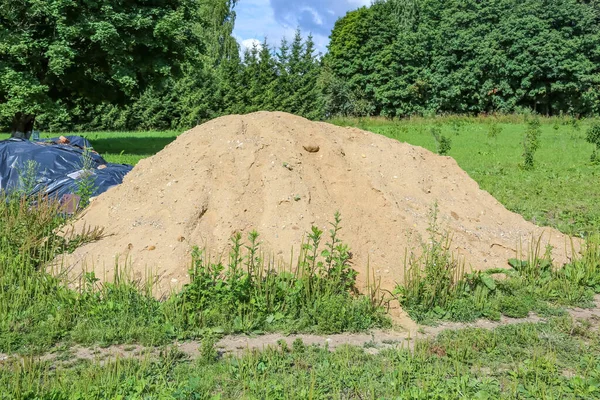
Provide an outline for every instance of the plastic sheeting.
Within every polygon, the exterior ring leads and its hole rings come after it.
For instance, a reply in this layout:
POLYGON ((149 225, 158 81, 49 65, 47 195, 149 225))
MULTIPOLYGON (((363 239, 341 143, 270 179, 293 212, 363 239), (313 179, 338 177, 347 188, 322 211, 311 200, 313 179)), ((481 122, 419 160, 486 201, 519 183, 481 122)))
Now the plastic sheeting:
MULTIPOLYGON (((11 138, 0 142, 0 190, 10 193, 19 190, 24 191, 26 195, 33 196, 41 192, 62 202, 64 195, 77 194, 80 180, 85 176, 84 169, 84 149, 80 146, 91 148, 85 138, 71 137, 80 139, 71 140, 71 144, 55 144, 53 140, 48 140, 33 142, 27 140, 11 138), (32 182, 29 188, 25 188, 24 184, 30 177, 32 182), (27 176, 29 167, 31 176, 27 176)), ((94 189, 92 196, 97 196, 112 187, 121 183, 124 177, 133 167, 129 165, 108 163, 99 155, 92 151, 88 151, 91 166, 89 170, 93 177, 94 189)))
MULTIPOLYGON (((88 148, 91 149, 92 147, 91 143, 85 138, 78 136, 61 136, 69 140, 69 145, 81 148, 82 149, 88 148)), ((61 137, 56 137, 52 138, 41 138, 34 141, 38 142, 44 142, 49 143, 60 144, 61 137)))

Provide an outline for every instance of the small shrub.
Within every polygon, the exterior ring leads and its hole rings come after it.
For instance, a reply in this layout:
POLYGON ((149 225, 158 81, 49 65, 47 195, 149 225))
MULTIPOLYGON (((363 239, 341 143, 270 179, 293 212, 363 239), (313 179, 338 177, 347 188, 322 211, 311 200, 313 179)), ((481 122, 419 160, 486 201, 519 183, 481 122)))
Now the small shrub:
POLYGON ((451 150, 451 146, 452 142, 450 138, 445 136, 441 134, 441 129, 437 127, 431 127, 431 133, 434 138, 436 143, 437 153, 440 155, 447 155, 450 150, 451 150))
POLYGON ((539 139, 541 132, 540 123, 539 119, 535 118, 528 123, 528 128, 525 134, 523 141, 523 159, 524 157, 523 168, 529 170, 533 169, 535 165, 534 158, 535 153, 539 147, 539 139))
POLYGON ((591 156, 591 163, 600 163, 600 156, 597 154, 600 150, 600 123, 595 123, 587 130, 586 141, 596 146, 591 156))
POLYGON ((501 132, 502 132, 502 128, 498 123, 494 122, 489 125, 488 134, 488 138, 492 139, 496 139, 501 132))

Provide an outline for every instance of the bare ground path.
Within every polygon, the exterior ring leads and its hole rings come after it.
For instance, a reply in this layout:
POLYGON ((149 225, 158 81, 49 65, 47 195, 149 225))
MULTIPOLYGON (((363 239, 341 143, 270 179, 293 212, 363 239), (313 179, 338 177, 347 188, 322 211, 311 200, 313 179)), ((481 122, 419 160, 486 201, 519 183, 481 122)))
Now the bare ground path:
MULTIPOLYGON (((306 345, 317 345, 334 350, 340 346, 347 345, 362 346, 369 354, 376 354, 384 349, 403 348, 412 348, 416 341, 434 338, 443 331, 470 328, 493 329, 510 324, 545 322, 544 318, 532 314, 526 318, 521 319, 502 317, 500 321, 480 320, 470 323, 445 322, 435 326, 415 326, 410 329, 397 328, 392 330, 375 330, 365 333, 322 335, 273 333, 253 336, 243 335, 226 335, 215 344, 220 356, 231 355, 240 355, 249 350, 262 350, 269 347, 278 346, 284 340, 289 347, 298 338, 306 345)), ((145 359, 157 357, 166 347, 148 347, 124 344, 105 347, 86 347, 78 345, 66 349, 59 347, 48 353, 34 357, 34 359, 53 362, 57 365, 61 364, 65 366, 85 360, 94 361, 101 363, 116 359, 145 359)), ((586 321, 594 331, 600 328, 600 294, 594 298, 595 307, 587 309, 575 308, 566 310, 575 320, 586 321)), ((192 360, 200 356, 201 341, 188 341, 184 342, 175 342, 171 345, 192 360)), ((7 361, 23 356, 0 353, 0 366, 7 361)))

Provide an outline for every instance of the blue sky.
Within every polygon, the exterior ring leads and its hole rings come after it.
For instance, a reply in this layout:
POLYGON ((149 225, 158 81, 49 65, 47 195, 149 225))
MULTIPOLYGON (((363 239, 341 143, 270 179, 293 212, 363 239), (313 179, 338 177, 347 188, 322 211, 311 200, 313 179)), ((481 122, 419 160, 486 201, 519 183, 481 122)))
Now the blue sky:
POLYGON ((234 33, 242 48, 251 46, 255 41, 262 42, 265 36, 271 46, 278 46, 283 36, 291 40, 297 27, 301 29, 305 37, 311 31, 319 51, 324 53, 329 41, 328 37, 336 20, 347 12, 362 6, 371 4, 371 0, 239 0, 235 10, 237 15, 234 33))

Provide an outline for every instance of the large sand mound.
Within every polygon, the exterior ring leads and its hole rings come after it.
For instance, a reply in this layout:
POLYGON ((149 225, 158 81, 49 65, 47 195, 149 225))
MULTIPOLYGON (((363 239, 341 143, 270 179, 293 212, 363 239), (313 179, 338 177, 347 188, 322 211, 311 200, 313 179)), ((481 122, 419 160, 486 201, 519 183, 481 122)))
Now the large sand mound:
POLYGON ((507 259, 515 257, 520 243, 526 248, 533 235, 554 246, 554 258, 559 263, 567 262, 570 250, 570 239, 554 229, 537 227, 505 208, 466 174, 452 158, 435 155, 427 150, 363 131, 314 122, 284 113, 259 112, 250 115, 219 118, 188 131, 155 156, 141 161, 126 177, 123 184, 98 197, 75 225, 76 230, 91 226, 101 226, 109 236, 79 249, 64 261, 76 271, 95 269, 97 277, 111 279, 116 258, 120 264, 130 264, 136 277, 141 278, 150 270, 158 276, 163 291, 187 282, 193 244, 205 248, 213 256, 229 252, 229 238, 236 232, 259 231, 265 252, 289 262, 292 246, 296 255, 304 235, 314 224, 327 232, 335 211, 340 210, 343 219, 341 237, 352 248, 354 265, 364 283, 367 262, 388 290, 403 279, 405 249, 419 249, 420 240, 427 240, 431 209, 437 200, 441 225, 452 233, 454 251, 460 254, 474 270, 507 266, 507 259))

